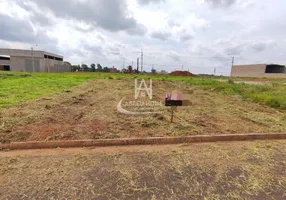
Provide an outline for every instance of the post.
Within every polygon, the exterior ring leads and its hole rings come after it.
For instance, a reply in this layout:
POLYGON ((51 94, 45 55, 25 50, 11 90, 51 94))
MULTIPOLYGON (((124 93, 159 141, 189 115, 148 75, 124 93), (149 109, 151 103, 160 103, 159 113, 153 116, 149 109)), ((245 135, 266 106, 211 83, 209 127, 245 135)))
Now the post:
POLYGON ((139 73, 139 58, 137 58, 137 73, 139 73))
POLYGON ((232 56, 232 63, 231 68, 231 72, 230 77, 232 74, 233 67, 234 61, 234 56, 232 56))
POLYGON ((172 108, 171 113, 171 123, 173 123, 173 116, 174 110, 172 108))
POLYGON ((178 108, 176 106, 172 106, 171 109, 171 123, 173 123, 174 113, 174 111, 178 108))

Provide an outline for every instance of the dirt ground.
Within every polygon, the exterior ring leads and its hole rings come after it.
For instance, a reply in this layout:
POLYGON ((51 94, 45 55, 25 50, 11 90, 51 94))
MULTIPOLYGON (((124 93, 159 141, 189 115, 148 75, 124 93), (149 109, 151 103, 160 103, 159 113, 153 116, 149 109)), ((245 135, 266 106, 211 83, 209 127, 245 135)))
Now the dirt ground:
POLYGON ((164 103, 165 93, 169 93, 176 89, 181 91, 184 95, 184 99, 189 99, 193 105, 186 107, 181 107, 175 112, 174 123, 170 123, 170 109, 163 106, 157 106, 149 108, 140 108, 129 106, 124 108, 133 110, 153 110, 163 112, 160 114, 154 114, 146 116, 139 116, 127 115, 119 113, 116 108, 117 104, 123 97, 127 97, 126 102, 134 98, 134 80, 120 80, 102 79, 100 80, 90 81, 85 84, 59 94, 33 101, 17 106, 0 110, 0 142, 4 143, 18 141, 23 141, 71 139, 125 138, 136 137, 169 136, 180 136, 204 134, 260 133, 286 132, 286 114, 281 111, 277 110, 261 105, 241 100, 233 97, 222 95, 210 90, 203 90, 195 86, 189 86, 181 82, 153 81, 153 100, 164 103))
POLYGON ((261 142, 241 142, 202 144, 154 146, 111 147, 91 149, 64 149, 17 151, 0 152, 0 199, 134 199, 238 199, 270 199, 281 200, 286 198, 286 141, 271 141, 261 142))

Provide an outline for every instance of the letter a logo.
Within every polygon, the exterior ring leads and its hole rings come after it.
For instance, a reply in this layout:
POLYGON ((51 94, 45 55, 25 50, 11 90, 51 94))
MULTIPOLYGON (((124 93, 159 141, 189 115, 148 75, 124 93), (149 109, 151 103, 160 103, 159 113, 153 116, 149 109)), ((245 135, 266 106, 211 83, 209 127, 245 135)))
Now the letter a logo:
POLYGON ((147 93, 147 95, 151 101, 152 98, 152 81, 150 78, 150 85, 149 89, 144 79, 142 79, 139 86, 137 86, 137 79, 135 79, 135 99, 139 99, 138 98, 140 94, 140 97, 145 97, 147 93))

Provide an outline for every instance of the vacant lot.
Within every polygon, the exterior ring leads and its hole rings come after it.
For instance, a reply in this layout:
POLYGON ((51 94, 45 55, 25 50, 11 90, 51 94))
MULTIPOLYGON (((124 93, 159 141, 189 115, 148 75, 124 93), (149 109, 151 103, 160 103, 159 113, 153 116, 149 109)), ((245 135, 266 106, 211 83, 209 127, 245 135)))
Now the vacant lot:
MULTIPOLYGON (((145 116, 134 116, 121 114, 117 111, 116 107, 119 101, 125 96, 128 101, 134 99, 134 81, 132 76, 127 76, 127 79, 116 80, 111 77, 104 79, 100 79, 90 80, 81 85, 54 95, 45 97, 16 106, 0 110, 0 142, 43 140, 76 139, 86 139, 134 137, 167 136, 182 136, 204 134, 260 133, 286 132, 286 120, 285 111, 271 108, 265 105, 262 105, 218 92, 214 89, 207 89, 202 86, 192 84, 188 84, 184 81, 179 81, 153 80, 153 99, 159 102, 163 102, 165 97, 165 93, 170 93, 173 89, 178 89, 183 92, 185 99, 190 99, 192 106, 179 108, 175 113, 174 123, 170 123, 170 109, 163 106, 152 108, 143 108, 162 112, 161 114, 157 114, 145 116)), ((124 108, 132 110, 137 108, 132 106, 124 108)), ((205 80, 206 84, 213 80, 205 80)))
POLYGON ((183 145, 162 146, 126 147, 91 149, 82 150, 78 149, 68 151, 59 149, 46 151, 34 151, 25 156, 25 151, 21 153, 21 156, 17 156, 17 152, 0 152, 0 199, 260 199, 285 199, 286 195, 286 143, 282 141, 278 142, 266 142, 223 143, 209 144, 183 145))
POLYGON ((286 78, 233 78, 237 84, 233 84, 233 81, 228 82, 228 77, 217 78, 209 77, 197 77, 193 78, 187 77, 174 77, 166 75, 135 75, 121 74, 99 73, 61 73, 57 74, 37 73, 28 74, 26 73, 4 72, 0 72, 0 84, 1 88, 0 93, 0 108, 20 104, 28 100, 35 99, 53 94, 54 93, 61 92, 72 87, 80 84, 88 80, 101 79, 111 79, 124 80, 133 79, 136 77, 139 79, 143 78, 164 81, 180 81, 192 85, 199 86, 204 89, 208 90, 211 89, 223 94, 250 101, 270 106, 271 107, 279 109, 286 110, 286 78), (247 83, 255 83, 253 84, 244 84, 247 83))

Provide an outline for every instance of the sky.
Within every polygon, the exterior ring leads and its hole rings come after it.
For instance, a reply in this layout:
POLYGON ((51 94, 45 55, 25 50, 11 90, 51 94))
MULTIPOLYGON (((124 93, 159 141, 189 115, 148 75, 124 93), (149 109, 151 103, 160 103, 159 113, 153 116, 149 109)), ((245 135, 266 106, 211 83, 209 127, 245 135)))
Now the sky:
POLYGON ((144 55, 143 70, 150 71, 153 67, 158 71, 188 70, 194 73, 207 74, 230 75, 232 57, 234 56, 234 64, 252 64, 265 63, 286 64, 286 1, 282 0, 152 0, 0 0, 0 48, 34 49, 46 51, 64 56, 64 60, 74 64, 86 64, 99 63, 103 66, 114 67, 121 69, 131 64, 135 67, 137 59, 140 55, 142 49, 144 55))

